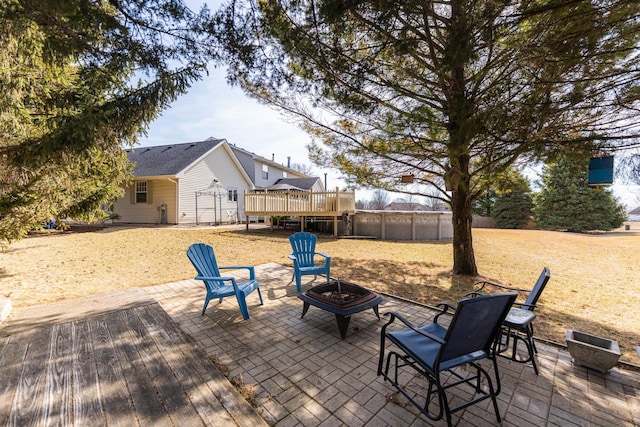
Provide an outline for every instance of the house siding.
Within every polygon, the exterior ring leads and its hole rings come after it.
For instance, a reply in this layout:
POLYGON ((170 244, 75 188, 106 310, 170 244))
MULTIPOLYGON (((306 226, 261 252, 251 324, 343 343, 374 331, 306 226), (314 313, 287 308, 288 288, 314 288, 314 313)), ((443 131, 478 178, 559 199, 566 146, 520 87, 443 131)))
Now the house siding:
MULTIPOLYGON (((286 171, 289 178, 301 178, 307 176, 273 161, 270 162, 265 158, 255 155, 237 147, 233 146, 232 150, 245 171, 257 188, 270 186, 280 179, 284 177, 286 171), (268 165, 268 179, 262 179, 262 169, 263 165, 268 165)), ((318 191, 322 191, 319 187, 318 191)))
POLYGON ((228 214, 238 210, 238 218, 242 220, 244 208, 243 198, 245 189, 250 189, 249 185, 235 165, 227 150, 219 148, 185 172, 180 180, 179 223, 186 223, 210 224, 230 221, 234 218, 228 214), (228 201, 228 192, 229 188, 238 190, 238 203, 228 201), (216 186, 215 178, 219 181, 220 186, 216 186), (198 195, 196 207, 196 194, 198 195))
POLYGON ((125 189, 125 196, 115 201, 113 212, 120 217, 113 222, 132 223, 150 223, 161 224, 161 218, 160 206, 164 204, 167 206, 167 224, 177 224, 176 209, 176 184, 167 179, 165 180, 146 180, 140 179, 139 181, 147 181, 150 185, 150 190, 149 194, 151 203, 131 203, 131 186, 125 189))
POLYGON ((215 140, 211 138, 200 142, 142 148, 128 153, 130 160, 135 163, 134 173, 137 181, 149 181, 149 204, 135 203, 135 192, 130 188, 126 188, 124 197, 114 202, 114 213, 120 217, 114 222, 157 224, 163 223, 165 217, 168 224, 213 224, 247 220, 244 211, 244 195, 246 191, 254 189, 254 185, 266 187, 283 178, 286 171, 289 178, 307 178, 305 175, 236 147, 232 147, 224 140, 215 140), (269 169, 268 179, 262 179, 262 165, 267 165, 269 169), (229 190, 236 190, 237 201, 229 200, 229 190), (161 205, 166 205, 166 211, 161 210, 161 205))
POLYGON ((250 177, 251 181, 255 183, 256 175, 254 161, 252 156, 241 150, 233 147, 233 151, 236 157, 243 168, 249 177, 250 177))

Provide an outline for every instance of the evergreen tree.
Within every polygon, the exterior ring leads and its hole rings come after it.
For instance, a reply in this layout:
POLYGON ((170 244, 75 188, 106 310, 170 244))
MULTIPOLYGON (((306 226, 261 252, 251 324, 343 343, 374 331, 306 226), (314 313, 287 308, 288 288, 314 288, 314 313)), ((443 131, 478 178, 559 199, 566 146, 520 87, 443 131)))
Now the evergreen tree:
POLYGON ((517 229, 524 228, 531 217, 532 213, 532 199, 530 193, 520 189, 498 195, 495 204, 493 217, 497 228, 502 228, 517 229))
POLYGON ((500 175, 495 185, 496 191, 496 197, 492 215, 495 221, 495 226, 499 228, 523 228, 531 217, 532 213, 532 202, 530 186, 528 180, 516 169, 512 167, 508 169, 500 175))
POLYGON ((0 169, 0 242, 21 238, 26 232, 50 219, 71 217, 90 221, 104 218, 103 207, 120 195, 122 186, 131 176, 131 168, 122 147, 134 144, 152 120, 206 71, 205 66, 212 53, 207 47, 205 29, 210 18, 205 8, 198 14, 191 11, 179 0, 118 0, 104 1, 82 0, 3 0, 0 6, 0 169))
POLYGON ((485 217, 491 217, 494 212, 494 209, 496 201, 496 191, 491 187, 489 187, 484 191, 483 195, 476 200, 472 207, 472 212, 473 214, 485 217))
POLYGON ((534 197, 534 217, 537 226, 544 229, 565 230, 573 232, 581 232, 593 230, 602 230, 607 231, 620 227, 626 218, 623 206, 617 202, 607 189, 588 186, 588 161, 562 156, 556 162, 549 164, 545 169, 542 177, 543 189, 534 197))

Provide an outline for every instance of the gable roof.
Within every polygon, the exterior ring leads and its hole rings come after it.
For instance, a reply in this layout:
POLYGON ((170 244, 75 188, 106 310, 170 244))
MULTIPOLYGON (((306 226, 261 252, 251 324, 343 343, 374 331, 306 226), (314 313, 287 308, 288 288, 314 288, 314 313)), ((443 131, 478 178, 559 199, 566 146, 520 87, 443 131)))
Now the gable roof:
MULTIPOLYGON (((239 147, 233 144, 229 144, 229 146, 234 153, 238 154, 243 154, 251 158, 254 162, 258 162, 266 164, 277 168, 292 174, 302 177, 307 177, 307 175, 302 173, 295 169, 291 168, 289 164, 285 166, 285 165, 278 163, 274 160, 270 160, 247 150, 239 147)), ((252 169, 247 169, 247 165, 241 162, 246 171, 250 175, 254 174, 252 169)), ((253 167, 253 164, 250 166, 253 167)))
POLYGON ((276 181, 275 185, 283 185, 295 187, 299 189, 307 191, 313 188, 314 184, 320 179, 317 177, 310 178, 282 178, 276 181))
POLYGON ((127 155, 130 162, 134 163, 134 176, 138 177, 172 175, 176 175, 214 148, 226 140, 220 139, 209 138, 203 141, 159 146, 143 147, 137 147, 134 149, 127 149, 127 155))
POLYGON ((628 212, 629 215, 640 215, 640 207, 636 207, 636 208, 628 212))

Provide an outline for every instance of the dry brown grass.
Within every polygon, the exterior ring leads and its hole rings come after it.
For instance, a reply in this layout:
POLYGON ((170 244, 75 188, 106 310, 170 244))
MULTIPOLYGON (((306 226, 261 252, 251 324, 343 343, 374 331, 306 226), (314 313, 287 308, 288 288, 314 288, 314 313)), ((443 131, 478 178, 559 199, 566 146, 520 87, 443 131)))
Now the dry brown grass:
MULTIPOLYGON (((201 241, 214 245, 220 265, 246 264, 255 265, 271 262, 291 265, 285 256, 291 251, 287 238, 291 231, 276 231, 252 226, 249 234, 242 228, 138 228, 110 227, 91 232, 72 232, 36 235, 14 244, 0 254, 0 287, 2 295, 11 299, 14 306, 35 305, 136 286, 141 287, 190 278, 195 274, 184 252, 191 243, 201 241)), ((482 277, 505 284, 530 289, 544 266, 549 266, 552 277, 541 299, 535 335, 563 343, 566 328, 618 339, 623 351, 623 360, 638 364, 635 346, 639 344, 640 265, 637 261, 640 245, 640 233, 630 231, 591 235, 542 231, 474 229, 474 244, 477 263, 482 277)), ((403 242, 339 239, 321 235, 317 249, 332 255, 332 276, 363 284, 374 289, 430 304, 445 300, 454 301, 470 290, 475 279, 451 275, 452 251, 451 242, 403 242)))

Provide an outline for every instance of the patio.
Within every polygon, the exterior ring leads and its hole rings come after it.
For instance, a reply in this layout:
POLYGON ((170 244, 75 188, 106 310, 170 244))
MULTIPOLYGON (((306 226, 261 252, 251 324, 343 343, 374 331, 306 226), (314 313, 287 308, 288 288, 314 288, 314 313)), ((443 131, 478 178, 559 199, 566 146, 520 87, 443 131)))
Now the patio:
MULTIPOLYGON (((430 425, 428 421, 388 384, 376 376, 380 329, 385 320, 378 321, 370 310, 354 315, 345 339, 341 340, 332 314, 313 308, 301 320, 302 302, 296 296, 294 284, 289 284, 291 270, 276 264, 266 264, 256 270, 265 299, 265 306, 259 306, 256 299, 249 298, 250 320, 243 323, 234 300, 219 305, 211 305, 204 317, 198 315, 203 296, 199 282, 188 281, 145 288, 181 326, 197 341, 207 354, 213 354, 230 369, 232 377, 241 375, 245 384, 256 384, 258 411, 268 423, 280 425, 371 425, 430 425)), ((640 421, 640 373, 616 368, 606 375, 573 366, 567 351, 540 344, 538 357, 541 373, 536 377, 531 366, 513 363, 501 358, 499 362, 503 388, 499 398, 504 425, 638 425, 640 421)), ((431 318, 431 312, 419 306, 389 298, 380 307, 381 313, 396 309, 419 323, 431 318)), ((462 421, 458 425, 495 425, 495 417, 486 405, 476 405, 461 413, 462 421)))
MULTIPOLYGON (((428 420, 376 374, 380 327, 384 324, 369 309, 353 315, 345 339, 340 338, 334 315, 312 306, 301 320, 303 302, 297 296, 294 283, 289 284, 292 269, 273 263, 256 267, 256 275, 261 284, 265 305, 260 307, 256 294, 247 297, 251 319, 243 322, 236 301, 228 298, 221 304, 211 302, 205 316, 200 316, 204 294, 201 282, 189 280, 132 290, 116 297, 109 295, 93 298, 93 305, 72 317, 70 307, 85 305, 72 302, 61 303, 65 308, 44 312, 41 308, 18 310, 0 331, 0 376, 3 380, 0 399, 0 424, 14 424, 5 396, 12 391, 5 381, 7 374, 4 368, 10 342, 20 342, 37 331, 55 324, 66 325, 101 318, 109 324, 109 316, 126 317, 146 327, 131 330, 148 330, 154 346, 147 364, 159 360, 176 362, 183 357, 190 362, 173 369, 207 385, 217 402, 225 402, 224 396, 236 396, 235 389, 202 354, 215 358, 230 370, 229 375, 254 388, 257 413, 270 425, 334 426, 341 425, 357 426, 444 425, 443 421, 435 423, 428 420), (172 340, 157 341, 168 335, 172 340), (202 376, 208 371, 213 379, 202 376)), ((540 375, 536 377, 532 367, 499 359, 503 390, 498 398, 504 425, 603 425, 629 426, 640 425, 640 372, 617 368, 605 375, 580 367, 574 367, 566 350, 538 343, 540 375)), ((488 401, 454 415, 455 425, 496 425, 495 417, 488 401)), ((425 307, 386 296, 379 313, 395 310, 420 323, 431 318, 432 312, 425 307)), ((252 409, 239 400, 230 406, 219 403, 214 408, 233 410, 236 403, 250 414, 252 409)), ((137 336, 122 325, 113 327, 129 341, 137 336)), ((200 413, 187 412, 207 425, 215 424, 200 413)), ((190 406, 190 398, 178 399, 182 409, 190 406)), ((156 379, 168 381, 160 371, 154 370, 156 379)), ((24 357, 25 353, 13 352, 11 358, 24 357)), ((171 423, 173 411, 167 410, 167 421, 171 423)), ((303 284, 304 290, 320 282, 303 284)), ((132 366, 140 363, 135 357, 131 357, 132 366)), ((54 400, 66 397, 52 394, 54 400)), ((224 418, 233 422, 233 414, 224 418)), ((33 385, 45 386, 41 380, 33 385)), ((55 400, 48 407, 56 408, 55 400)))

